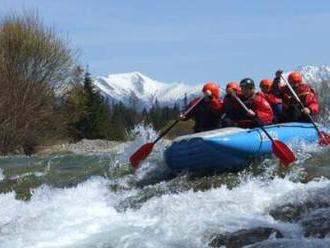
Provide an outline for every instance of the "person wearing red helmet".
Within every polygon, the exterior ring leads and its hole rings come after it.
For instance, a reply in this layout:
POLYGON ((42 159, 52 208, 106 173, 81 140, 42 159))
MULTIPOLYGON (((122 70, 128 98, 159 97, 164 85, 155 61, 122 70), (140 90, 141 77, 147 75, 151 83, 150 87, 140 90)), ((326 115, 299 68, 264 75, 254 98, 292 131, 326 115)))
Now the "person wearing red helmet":
POLYGON ((271 106, 273 111, 273 123, 278 123, 281 118, 282 112, 282 99, 274 94, 273 91, 273 80, 269 79, 263 79, 262 81, 261 79, 259 86, 261 91, 264 95, 264 96, 271 106))
POLYGON ((233 90, 236 94, 240 95, 241 93, 241 89, 238 83, 234 82, 229 82, 226 86, 226 93, 227 97, 229 94, 231 97, 231 91, 233 90))
POLYGON ((264 125, 268 125, 272 123, 273 117, 273 112, 271 106, 265 98, 263 92, 255 92, 255 85, 253 80, 249 78, 244 78, 246 79, 241 80, 240 85, 242 92, 241 99, 249 109, 248 113, 245 113, 245 116, 237 122, 237 126, 244 128, 251 128, 259 126, 252 117, 256 116, 261 120, 264 125))
POLYGON ((244 111, 239 104, 236 99, 232 96, 232 92, 234 92, 239 98, 241 95, 241 89, 238 83, 234 82, 229 82, 226 86, 226 94, 223 101, 223 114, 222 127, 226 127, 235 126, 238 120, 241 119, 244 115, 244 111))
POLYGON ((303 110, 292 94, 289 88, 285 85, 282 89, 283 109, 283 121, 288 122, 311 122, 307 115, 309 114, 316 115, 319 111, 319 105, 317 97, 313 88, 308 84, 303 82, 303 77, 299 72, 293 71, 288 76, 288 81, 304 105, 303 110))
MULTIPOLYGON (((222 113, 223 102, 220 98, 220 87, 214 82, 209 81, 204 84, 202 91, 204 95, 204 99, 186 116, 181 116, 182 120, 187 120, 191 118, 195 121, 194 129, 194 133, 199 132, 220 128, 220 121, 222 113)), ((187 108, 189 108, 197 102, 200 98, 200 96, 196 97, 189 103, 187 108)))

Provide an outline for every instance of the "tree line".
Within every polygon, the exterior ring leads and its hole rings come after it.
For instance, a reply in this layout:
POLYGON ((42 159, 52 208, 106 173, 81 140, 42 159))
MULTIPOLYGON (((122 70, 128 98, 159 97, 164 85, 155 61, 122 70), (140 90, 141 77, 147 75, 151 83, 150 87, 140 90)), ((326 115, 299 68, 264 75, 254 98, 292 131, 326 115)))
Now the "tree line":
POLYGON ((126 106, 121 102, 111 103, 95 89, 90 74, 79 66, 77 62, 77 52, 71 48, 69 42, 58 36, 53 29, 44 26, 37 14, 32 13, 20 15, 11 13, 0 20, 0 154, 17 153, 23 152, 27 154, 35 153, 36 146, 50 144, 59 140, 78 141, 84 138, 93 139, 125 140, 129 138, 129 131, 138 123, 152 124, 156 129, 160 129, 171 119, 175 118, 179 111, 178 106, 168 107, 162 107, 156 102, 150 110, 137 111, 133 106, 126 106))
POLYGON ((127 140, 132 129, 138 124, 152 125, 157 131, 167 125, 168 121, 175 119, 179 113, 179 108, 175 103, 173 107, 164 106, 160 106, 157 100, 149 110, 145 108, 141 111, 137 110, 136 103, 128 106, 121 102, 115 102, 109 103, 106 98, 100 94, 93 84, 90 73, 85 72, 83 83, 76 83, 66 95, 63 102, 64 111, 66 115, 68 136, 73 140, 77 141, 85 138, 92 139, 127 140))

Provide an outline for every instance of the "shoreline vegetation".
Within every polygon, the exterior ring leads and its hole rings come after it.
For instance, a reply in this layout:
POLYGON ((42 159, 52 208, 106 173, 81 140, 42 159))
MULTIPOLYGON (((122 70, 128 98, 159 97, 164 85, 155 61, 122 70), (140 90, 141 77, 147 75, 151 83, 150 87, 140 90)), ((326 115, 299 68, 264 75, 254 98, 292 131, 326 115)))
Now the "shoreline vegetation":
POLYGON ((90 73, 79 65, 77 51, 71 48, 69 42, 63 39, 51 28, 45 26, 37 14, 32 12, 20 15, 12 13, 0 19, 0 134, 0 155, 21 154, 31 155, 37 152, 41 147, 57 143, 64 140, 70 143, 75 143, 85 139, 98 139, 116 141, 127 141, 131 139, 129 133, 139 124, 152 125, 155 130, 160 130, 172 120, 176 119, 180 111, 180 107, 176 103, 173 107, 161 106, 156 99, 153 106, 149 109, 138 110, 136 99, 132 96, 131 106, 127 106, 120 102, 113 102, 105 97, 94 87, 90 73))

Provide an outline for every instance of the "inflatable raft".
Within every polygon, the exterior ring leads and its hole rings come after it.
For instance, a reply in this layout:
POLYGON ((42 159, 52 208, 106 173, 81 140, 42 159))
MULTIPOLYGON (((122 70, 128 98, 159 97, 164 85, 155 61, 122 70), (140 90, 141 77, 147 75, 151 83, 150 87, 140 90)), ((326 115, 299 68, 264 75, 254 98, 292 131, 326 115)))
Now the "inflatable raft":
MULTIPOLYGON (((164 154, 167 165, 174 170, 197 170, 214 169, 220 171, 236 171, 241 170, 248 166, 251 162, 271 155, 272 151, 271 142, 260 128, 249 129, 235 128, 223 128, 179 137, 174 140, 170 146, 166 149, 164 154)), ((306 123, 285 123, 281 124, 271 125, 265 127, 272 137, 290 145, 300 143, 301 141, 309 143, 318 142, 318 135, 312 124, 306 123)))

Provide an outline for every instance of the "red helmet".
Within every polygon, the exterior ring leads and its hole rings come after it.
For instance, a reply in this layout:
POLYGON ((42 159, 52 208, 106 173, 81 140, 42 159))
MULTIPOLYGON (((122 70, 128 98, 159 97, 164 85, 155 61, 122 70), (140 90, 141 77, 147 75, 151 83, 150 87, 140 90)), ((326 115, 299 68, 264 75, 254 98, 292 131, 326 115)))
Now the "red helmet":
POLYGON ((231 94, 230 90, 231 91, 232 90, 234 90, 234 91, 236 94, 241 91, 241 89, 238 83, 234 82, 229 82, 226 86, 226 92, 227 94, 231 94))
POLYGON ((208 90, 211 91, 213 97, 218 98, 219 98, 220 94, 220 88, 216 83, 209 81, 205 83, 202 90, 204 92, 208 90))
POLYGON ((288 77, 288 80, 290 84, 294 84, 293 85, 302 83, 302 76, 299 72, 293 71, 295 72, 291 72, 288 77))
POLYGON ((270 90, 273 83, 274 82, 270 79, 263 79, 262 81, 261 79, 259 86, 263 92, 263 88, 264 89, 270 90))

